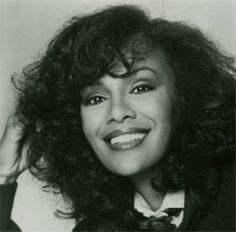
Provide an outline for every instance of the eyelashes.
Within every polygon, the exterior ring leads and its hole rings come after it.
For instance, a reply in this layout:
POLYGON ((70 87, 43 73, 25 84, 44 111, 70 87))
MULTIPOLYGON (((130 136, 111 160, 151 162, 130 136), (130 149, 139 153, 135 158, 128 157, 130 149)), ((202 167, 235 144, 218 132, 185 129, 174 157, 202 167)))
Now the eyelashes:
POLYGON ((155 87, 151 85, 147 84, 140 84, 138 85, 131 90, 130 93, 136 94, 140 94, 148 92, 154 89, 155 89, 155 87))
POLYGON ((103 97, 105 96, 98 95, 94 95, 92 96, 90 98, 90 96, 86 98, 83 102, 85 106, 92 105, 97 105, 105 101, 107 98, 103 97))
MULTIPOLYGON (((82 102, 85 106, 93 106, 98 105, 104 102, 108 99, 107 94, 93 93, 91 95, 90 93, 87 97, 86 96, 82 102)), ((142 83, 133 87, 129 93, 130 94, 135 95, 139 95, 144 94, 151 91, 155 89, 155 86, 154 86, 150 84, 142 83)))

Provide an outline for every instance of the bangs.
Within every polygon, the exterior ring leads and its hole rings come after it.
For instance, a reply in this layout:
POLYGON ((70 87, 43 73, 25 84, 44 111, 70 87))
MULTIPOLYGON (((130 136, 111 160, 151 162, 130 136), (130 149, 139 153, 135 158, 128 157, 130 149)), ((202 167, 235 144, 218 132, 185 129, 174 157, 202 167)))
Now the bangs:
POLYGON ((74 75, 76 75, 81 89, 89 85, 93 85, 96 81, 106 74, 107 74, 115 78, 127 77, 130 73, 135 63, 145 59, 148 54, 152 50, 153 44, 151 40, 148 36, 143 33, 139 33, 129 37, 124 43, 118 45, 111 42, 106 38, 98 43, 99 40, 95 40, 97 41, 96 46, 94 43, 86 44, 78 49, 75 53, 73 61, 74 71, 74 75), (126 72, 120 73, 121 66, 125 68, 126 72))

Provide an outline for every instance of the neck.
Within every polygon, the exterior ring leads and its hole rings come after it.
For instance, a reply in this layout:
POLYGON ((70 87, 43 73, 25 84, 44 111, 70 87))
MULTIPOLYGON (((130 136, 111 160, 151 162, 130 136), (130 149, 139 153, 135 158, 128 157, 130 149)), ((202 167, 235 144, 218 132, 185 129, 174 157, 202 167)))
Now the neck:
POLYGON ((130 179, 134 186, 137 192, 142 195, 142 196, 145 200, 150 206, 152 210, 156 210, 160 208, 165 195, 165 193, 154 190, 151 185, 151 180, 156 174, 156 170, 152 169, 154 170, 148 170, 130 177, 130 179))

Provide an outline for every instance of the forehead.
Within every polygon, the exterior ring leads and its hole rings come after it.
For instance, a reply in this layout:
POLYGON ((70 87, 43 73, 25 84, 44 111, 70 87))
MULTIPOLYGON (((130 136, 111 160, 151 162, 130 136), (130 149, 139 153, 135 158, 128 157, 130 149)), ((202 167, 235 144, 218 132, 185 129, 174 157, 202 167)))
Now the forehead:
MULTIPOLYGON (((164 84, 168 88, 173 90, 174 86, 174 81, 173 72, 171 68, 167 62, 165 53, 160 49, 150 52, 150 53, 140 59, 136 59, 130 67, 130 69, 126 68, 122 62, 117 62, 113 64, 112 74, 108 73, 105 74, 82 90, 86 90, 94 87, 99 87, 106 86, 106 80, 111 78, 114 79, 123 79, 125 84, 129 80, 139 79, 138 80, 150 78, 157 78, 158 82, 164 84)), ((127 54, 126 59, 131 62, 133 58, 129 58, 129 54, 127 54)), ((114 83, 116 82, 111 82, 114 83)))
POLYGON ((133 69, 136 69, 144 66, 149 67, 151 67, 158 71, 170 71, 170 67, 167 63, 166 55, 165 54, 163 50, 159 48, 159 49, 154 50, 146 55, 143 59, 139 60, 133 64, 133 69))
POLYGON ((126 78, 131 76, 141 70, 148 70, 152 71, 158 75, 165 76, 167 76, 173 79, 173 71, 167 61, 167 58, 165 52, 160 48, 152 51, 145 55, 135 58, 137 57, 133 58, 128 52, 125 56, 126 60, 130 65, 127 68, 123 63, 119 61, 115 61, 111 70, 111 73, 107 73, 98 79, 100 80, 104 77, 109 75, 115 78, 126 78))

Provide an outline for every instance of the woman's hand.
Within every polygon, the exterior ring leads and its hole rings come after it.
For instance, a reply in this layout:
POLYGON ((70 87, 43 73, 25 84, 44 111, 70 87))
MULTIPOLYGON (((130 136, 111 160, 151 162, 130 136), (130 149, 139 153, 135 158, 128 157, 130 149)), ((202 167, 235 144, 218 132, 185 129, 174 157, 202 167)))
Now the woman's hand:
POLYGON ((18 154, 17 151, 18 141, 21 128, 20 127, 15 118, 13 116, 8 119, 8 120, 3 134, 0 140, 0 184, 6 184, 15 182, 17 178, 26 168, 26 152, 22 152, 22 154, 18 154))

